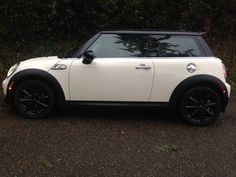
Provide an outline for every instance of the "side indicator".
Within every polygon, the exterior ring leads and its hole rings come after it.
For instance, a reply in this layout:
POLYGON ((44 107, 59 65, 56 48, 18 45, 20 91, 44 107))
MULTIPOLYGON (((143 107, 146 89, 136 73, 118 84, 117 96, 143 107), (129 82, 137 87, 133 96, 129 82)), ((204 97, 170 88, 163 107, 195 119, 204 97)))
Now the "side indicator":
POLYGON ((56 64, 50 69, 53 70, 63 70, 67 69, 67 66, 64 64, 56 64))
POLYGON ((8 91, 12 91, 13 89, 14 82, 15 81, 11 82, 8 88, 8 91))

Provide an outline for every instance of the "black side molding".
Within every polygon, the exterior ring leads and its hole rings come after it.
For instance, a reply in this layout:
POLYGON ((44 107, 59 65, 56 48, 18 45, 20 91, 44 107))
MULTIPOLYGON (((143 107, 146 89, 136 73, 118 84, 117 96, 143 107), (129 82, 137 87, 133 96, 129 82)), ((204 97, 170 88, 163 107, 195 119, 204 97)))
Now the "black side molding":
POLYGON ((188 78, 182 81, 175 89, 172 94, 170 98, 169 103, 171 107, 177 107, 179 101, 184 93, 189 89, 199 86, 205 86, 210 88, 216 91, 220 96, 222 104, 222 112, 224 112, 229 100, 228 96, 228 92, 226 87, 224 83, 219 79, 213 76, 209 75, 201 74, 203 75, 196 75, 188 78))
POLYGON ((69 105, 89 106, 98 106, 98 107, 102 106, 107 107, 107 106, 111 107, 115 106, 113 107, 168 107, 168 103, 166 102, 138 102, 120 101, 67 101, 66 103, 69 105))
POLYGON ((56 78, 47 72, 39 69, 29 69, 18 72, 10 79, 7 89, 11 83, 14 82, 12 91, 10 92, 8 91, 6 96, 5 98, 5 102, 11 104, 12 102, 15 88, 21 83, 27 80, 39 80, 46 83, 47 84, 52 88, 56 95, 57 102, 60 107, 64 105, 65 103, 65 96, 62 88, 56 78))

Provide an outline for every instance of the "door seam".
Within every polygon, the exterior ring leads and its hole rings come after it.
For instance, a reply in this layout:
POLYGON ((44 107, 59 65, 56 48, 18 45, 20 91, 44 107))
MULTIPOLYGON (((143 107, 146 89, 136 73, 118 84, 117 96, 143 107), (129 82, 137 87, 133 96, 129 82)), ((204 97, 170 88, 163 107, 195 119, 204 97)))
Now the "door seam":
POLYGON ((149 56, 148 59, 150 59, 152 62, 154 72, 153 73, 152 84, 150 93, 149 97, 148 102, 150 102, 151 96, 153 91, 154 83, 156 72, 156 70, 154 62, 149 56))

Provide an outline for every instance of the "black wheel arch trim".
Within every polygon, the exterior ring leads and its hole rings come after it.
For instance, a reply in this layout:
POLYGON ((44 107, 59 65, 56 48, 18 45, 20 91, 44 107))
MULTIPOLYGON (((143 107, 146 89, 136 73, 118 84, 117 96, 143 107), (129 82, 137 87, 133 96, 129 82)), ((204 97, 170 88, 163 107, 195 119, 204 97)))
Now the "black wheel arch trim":
POLYGON ((228 91, 225 85, 221 80, 216 77, 211 75, 201 74, 202 75, 197 75, 187 78, 180 83, 178 85, 174 90, 170 98, 169 103, 172 108, 176 108, 183 94, 189 89, 199 86, 205 86, 213 89, 220 95, 222 106, 221 111, 224 112, 229 100, 228 95, 228 91))
POLYGON ((57 104, 59 107, 64 106, 65 102, 65 97, 64 92, 60 84, 56 78, 49 73, 43 70, 37 69, 27 69, 19 72, 14 75, 13 75, 8 84, 7 88, 9 88, 10 84, 12 84, 12 90, 10 91, 7 90, 7 94, 5 98, 5 102, 11 104, 13 103, 13 97, 15 89, 21 82, 28 80, 38 80, 44 82, 50 86, 53 90, 55 94, 57 102, 57 104))

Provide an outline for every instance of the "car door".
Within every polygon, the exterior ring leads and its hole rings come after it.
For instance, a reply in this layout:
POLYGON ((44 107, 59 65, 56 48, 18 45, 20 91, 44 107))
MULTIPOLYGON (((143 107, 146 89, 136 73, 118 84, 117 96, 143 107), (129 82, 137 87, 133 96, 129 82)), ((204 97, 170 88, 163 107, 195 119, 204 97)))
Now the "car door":
POLYGON ((74 61, 71 66, 69 80, 70 96, 72 101, 114 101, 145 102, 149 101, 154 75, 154 70, 152 61, 147 57, 148 43, 148 35, 120 34, 101 34, 101 36, 86 50, 94 52, 95 58, 92 63, 87 65, 82 63, 83 58, 74 61))

